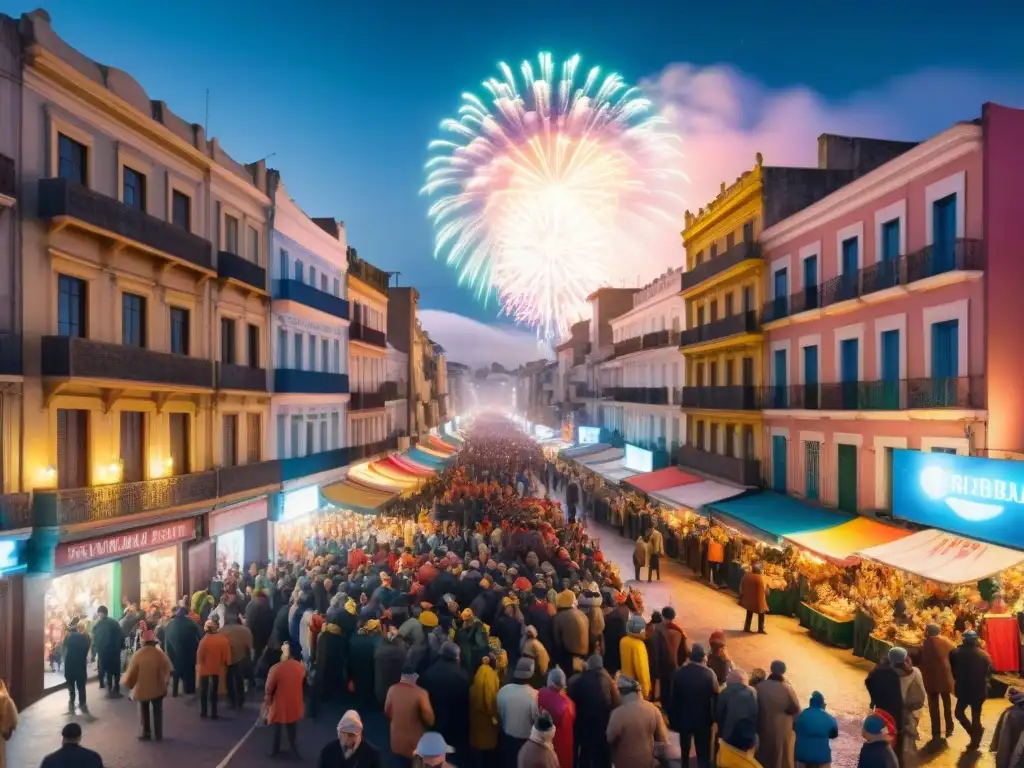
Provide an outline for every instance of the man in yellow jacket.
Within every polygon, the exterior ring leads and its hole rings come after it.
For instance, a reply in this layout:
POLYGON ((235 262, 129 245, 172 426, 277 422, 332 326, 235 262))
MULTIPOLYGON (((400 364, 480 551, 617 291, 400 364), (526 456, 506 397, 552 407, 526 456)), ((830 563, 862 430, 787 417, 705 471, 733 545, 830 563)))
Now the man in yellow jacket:
POLYGON ((629 619, 627 623, 627 635, 620 640, 621 673, 639 682, 641 695, 644 700, 649 700, 651 692, 651 683, 648 654, 644 636, 646 624, 642 616, 634 614, 629 619))

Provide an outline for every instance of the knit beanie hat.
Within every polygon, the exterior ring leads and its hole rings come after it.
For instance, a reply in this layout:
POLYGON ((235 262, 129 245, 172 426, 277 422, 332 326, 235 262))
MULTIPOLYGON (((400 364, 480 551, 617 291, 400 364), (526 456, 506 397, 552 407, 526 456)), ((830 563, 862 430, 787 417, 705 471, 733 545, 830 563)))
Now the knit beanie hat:
POLYGON ((549 672, 547 678, 547 686, 554 687, 561 689, 565 689, 566 685, 566 674, 558 667, 554 667, 549 672))
POLYGON ((869 714, 863 721, 863 730, 865 734, 875 736, 882 734, 886 730, 886 725, 883 719, 877 715, 873 714, 869 714))
POLYGON ((536 720, 531 730, 529 740, 549 749, 553 749, 553 742, 555 734, 555 727, 551 717, 548 713, 543 712, 536 720))
POLYGON ((634 635, 641 635, 645 632, 646 624, 642 616, 636 615, 632 615, 627 622, 627 633, 634 635))

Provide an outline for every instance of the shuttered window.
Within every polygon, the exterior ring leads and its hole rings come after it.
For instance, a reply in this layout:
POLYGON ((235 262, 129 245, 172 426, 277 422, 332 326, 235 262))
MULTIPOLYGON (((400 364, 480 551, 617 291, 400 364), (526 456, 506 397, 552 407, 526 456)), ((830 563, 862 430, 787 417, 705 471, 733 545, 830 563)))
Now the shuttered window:
POLYGON ((246 459, 247 463, 254 463, 262 461, 262 444, 263 440, 262 429, 262 415, 258 413, 251 413, 247 415, 247 446, 246 459))
POLYGON ((222 465, 226 467, 236 466, 238 462, 238 416, 233 414, 223 416, 222 436, 223 446, 223 458, 222 465))
POLYGON ((122 411, 120 415, 120 456, 122 464, 122 482, 137 482, 145 479, 145 458, 146 454, 145 443, 145 416, 144 412, 122 411))
POLYGON ((805 497, 809 500, 814 501, 820 499, 820 453, 821 443, 817 441, 805 441, 805 497))
POLYGON ((88 410, 57 409, 57 475, 58 487, 62 489, 81 488, 89 485, 88 410))
POLYGON ((176 476, 191 473, 191 449, 190 416, 185 413, 171 413, 169 419, 170 441, 170 455, 172 462, 171 470, 176 476))

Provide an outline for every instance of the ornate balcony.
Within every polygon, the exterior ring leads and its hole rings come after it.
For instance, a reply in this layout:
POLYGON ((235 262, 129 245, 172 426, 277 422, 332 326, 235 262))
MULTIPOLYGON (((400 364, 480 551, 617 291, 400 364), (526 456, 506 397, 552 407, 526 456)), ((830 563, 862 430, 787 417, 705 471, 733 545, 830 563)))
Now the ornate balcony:
POLYGON ((227 496, 279 484, 281 483, 281 460, 270 460, 229 467, 224 467, 217 470, 218 486, 218 496, 227 496))
POLYGON ((356 392, 352 392, 350 396, 349 407, 349 411, 359 411, 383 408, 387 399, 384 391, 382 389, 375 392, 368 392, 362 391, 356 392))
POLYGON ((64 179, 40 179, 38 190, 39 197, 38 208, 39 218, 56 222, 65 222, 103 235, 130 246, 207 271, 213 272, 212 246, 209 241, 169 222, 157 218, 86 187, 64 179))
POLYGON ((384 348, 387 348, 386 332, 371 328, 360 322, 354 322, 350 324, 349 335, 350 341, 360 341, 367 344, 384 348))
POLYGON ((679 448, 679 465, 684 468, 690 468, 702 473, 727 480, 742 486, 756 486, 760 484, 760 462, 756 459, 743 459, 707 452, 688 445, 684 445, 679 448))
POLYGON ((624 356, 642 350, 642 337, 636 336, 614 343, 614 357, 624 356))
POLYGON ((267 374, 265 369, 220 362, 217 365, 217 389, 229 390, 267 392, 267 374))
POLYGON ((157 352, 142 348, 63 336, 43 336, 42 341, 41 375, 45 377, 66 378, 82 378, 127 381, 195 389, 212 389, 214 382, 214 366, 212 362, 201 358, 157 352))
POLYGON ((280 460, 282 482, 301 478, 311 475, 344 467, 351 463, 349 448, 340 448, 300 457, 296 457, 280 460))
POLYGON ((611 389, 613 398, 616 402, 624 402, 657 405, 669 405, 669 391, 667 387, 617 387, 611 389))
POLYGON ((762 408, 769 409, 844 411, 887 411, 948 408, 955 409, 985 409, 985 376, 969 377, 919 378, 906 380, 845 382, 778 387, 764 387, 762 408))
POLYGON ((619 357, 641 351, 679 346, 679 332, 670 330, 661 330, 626 339, 614 344, 614 352, 612 357, 619 357))
POLYGON ((685 408, 727 410, 758 410, 761 406, 756 386, 732 385, 730 386, 700 386, 683 388, 682 397, 682 404, 685 408))
POLYGON ((385 401, 396 401, 402 399, 406 399, 408 395, 408 389, 407 382, 403 381, 385 381, 381 388, 385 401))
POLYGON ((0 531, 10 531, 30 527, 32 523, 32 512, 31 495, 27 493, 13 493, 0 495, 0 531))
POLYGON ((679 344, 681 348, 714 341, 735 335, 758 332, 761 328, 755 311, 748 311, 739 313, 731 316, 686 330, 680 333, 679 344))
POLYGON ((23 347, 21 334, 11 333, 0 333, 0 375, 18 376, 23 374, 23 347))
POLYGON ((275 369, 274 374, 274 393, 337 394, 345 394, 349 392, 349 382, 347 374, 291 369, 275 369))
POLYGON ((290 280, 274 280, 275 294, 274 298, 284 300, 292 300, 340 319, 350 320, 350 306, 347 300, 321 291, 300 281, 290 280))
POLYGON ((251 287, 263 292, 267 290, 266 272, 265 268, 229 251, 219 251, 217 258, 217 269, 218 275, 221 279, 232 280, 251 287))
POLYGON ((685 292, 694 288, 717 275, 750 259, 761 259, 761 253, 759 245, 755 242, 741 242, 722 253, 696 266, 691 270, 683 273, 681 279, 681 290, 685 292))

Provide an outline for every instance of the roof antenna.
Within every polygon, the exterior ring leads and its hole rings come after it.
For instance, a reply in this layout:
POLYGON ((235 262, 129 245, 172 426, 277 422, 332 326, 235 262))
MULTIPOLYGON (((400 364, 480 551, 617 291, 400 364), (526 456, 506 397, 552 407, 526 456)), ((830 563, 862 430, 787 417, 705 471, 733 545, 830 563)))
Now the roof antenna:
POLYGON ((401 271, 392 271, 387 273, 389 277, 389 283, 392 276, 395 280, 395 287, 399 287, 399 283, 398 278, 402 273, 401 271))

